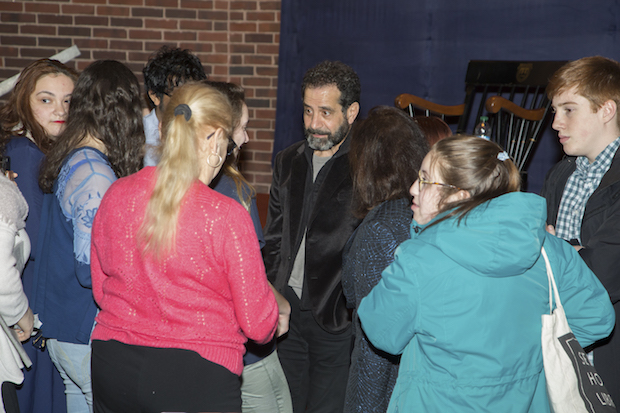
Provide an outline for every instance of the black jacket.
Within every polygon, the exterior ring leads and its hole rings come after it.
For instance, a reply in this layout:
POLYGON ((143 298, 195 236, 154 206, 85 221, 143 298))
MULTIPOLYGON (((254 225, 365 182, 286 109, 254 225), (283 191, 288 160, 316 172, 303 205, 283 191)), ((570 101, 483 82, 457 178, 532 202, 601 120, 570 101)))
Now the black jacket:
MULTIPOLYGON (((620 149, 615 155, 609 170, 604 176, 599 186, 587 201, 581 228, 581 241, 583 248, 578 252, 590 269, 595 273, 610 295, 616 314, 616 326, 620 317, 620 149)), ((616 404, 620 401, 620 334, 615 330, 609 338, 594 345, 594 358, 595 366, 616 404)), ((576 167, 576 158, 567 156, 550 170, 545 180, 541 194, 547 201, 547 223, 555 226, 560 203, 566 182, 576 167)))
POLYGON ((288 284, 296 254, 307 226, 304 283, 301 308, 311 309, 317 323, 328 332, 337 333, 347 328, 351 322, 350 312, 347 308, 341 284, 342 253, 344 246, 360 221, 352 215, 351 206, 352 184, 348 161, 349 141, 348 137, 336 153, 321 170, 314 184, 312 180, 312 151, 305 141, 294 144, 281 152, 276 156, 270 193, 268 215, 264 233, 266 245, 262 249, 268 278, 279 292, 283 292, 288 284))
MULTIPOLYGON (((601 181, 599 186, 587 201, 581 228, 581 241, 584 248, 580 251, 580 255, 600 280, 607 290, 614 305, 620 301, 620 150, 615 156, 610 168, 601 181)), ((547 223, 555 226, 560 203, 566 182, 576 167, 576 157, 565 157, 562 161, 555 165, 548 173, 543 186, 541 194, 547 201, 547 223)))

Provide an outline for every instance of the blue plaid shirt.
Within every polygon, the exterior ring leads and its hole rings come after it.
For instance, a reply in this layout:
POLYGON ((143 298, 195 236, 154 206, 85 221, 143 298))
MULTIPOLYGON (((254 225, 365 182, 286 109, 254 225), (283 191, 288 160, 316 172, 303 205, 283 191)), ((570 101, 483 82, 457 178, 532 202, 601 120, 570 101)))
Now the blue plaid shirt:
POLYGON ((581 245, 581 225, 587 201, 599 185, 603 177, 610 167, 613 159, 617 150, 620 145, 620 138, 618 138, 608 145, 596 158, 591 165, 586 157, 578 157, 576 161, 576 169, 568 179, 566 183, 560 204, 556 224, 556 235, 561 238, 568 241, 577 239, 581 245))

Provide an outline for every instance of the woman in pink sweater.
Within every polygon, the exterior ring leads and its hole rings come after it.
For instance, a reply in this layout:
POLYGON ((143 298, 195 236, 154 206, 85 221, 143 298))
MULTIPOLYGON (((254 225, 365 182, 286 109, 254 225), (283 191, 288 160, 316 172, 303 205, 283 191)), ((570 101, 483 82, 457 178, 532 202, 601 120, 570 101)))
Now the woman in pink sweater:
POLYGON ((92 374, 95 412, 192 412, 241 412, 239 376, 243 368, 244 343, 249 338, 258 342, 267 342, 275 333, 279 308, 267 282, 257 239, 250 216, 239 203, 214 191, 207 186, 219 171, 227 153, 232 127, 230 104, 223 94, 204 84, 186 84, 176 90, 167 106, 162 123, 161 159, 157 167, 148 167, 113 184, 106 193, 96 216, 92 232, 91 267, 94 297, 101 310, 93 334, 92 374))

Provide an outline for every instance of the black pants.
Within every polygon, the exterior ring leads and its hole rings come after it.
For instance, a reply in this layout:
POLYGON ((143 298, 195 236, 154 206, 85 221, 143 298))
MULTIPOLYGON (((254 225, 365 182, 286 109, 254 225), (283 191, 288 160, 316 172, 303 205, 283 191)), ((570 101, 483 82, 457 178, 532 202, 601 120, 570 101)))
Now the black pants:
POLYGON ((6 413, 19 413, 20 411, 17 398, 16 387, 15 383, 7 382, 2 382, 1 385, 2 400, 6 413))
POLYGON ((327 413, 341 413, 343 409, 349 369, 352 344, 352 327, 339 334, 328 333, 317 324, 310 310, 300 310, 299 305, 300 301, 292 289, 287 287, 285 295, 291 305, 290 329, 284 339, 278 343, 278 354, 290 388, 293 404, 294 413, 310 412, 327 413))
POLYGON ((241 412, 241 398, 239 377, 220 365, 211 362, 203 358, 197 353, 189 350, 136 346, 124 344, 117 341, 104 341, 94 340, 92 344, 92 383, 95 413, 150 412, 156 413, 167 412, 241 412))

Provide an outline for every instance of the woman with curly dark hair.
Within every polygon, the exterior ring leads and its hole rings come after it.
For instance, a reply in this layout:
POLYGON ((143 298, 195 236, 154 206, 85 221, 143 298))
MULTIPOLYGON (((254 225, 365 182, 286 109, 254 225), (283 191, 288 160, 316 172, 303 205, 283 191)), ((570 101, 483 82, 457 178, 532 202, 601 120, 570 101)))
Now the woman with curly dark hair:
POLYGON ((90 374, 90 336, 97 308, 92 294, 90 268, 90 240, 92 223, 104 193, 116 179, 136 172, 141 168, 144 137, 139 84, 135 75, 124 65, 116 61, 107 60, 94 62, 81 73, 74 89, 65 130, 60 135, 46 157, 42 166, 39 184, 45 193, 39 245, 35 273, 34 295, 32 305, 43 324, 42 328, 52 360, 63 378, 66 389, 68 413, 92 411, 92 396, 90 374))

